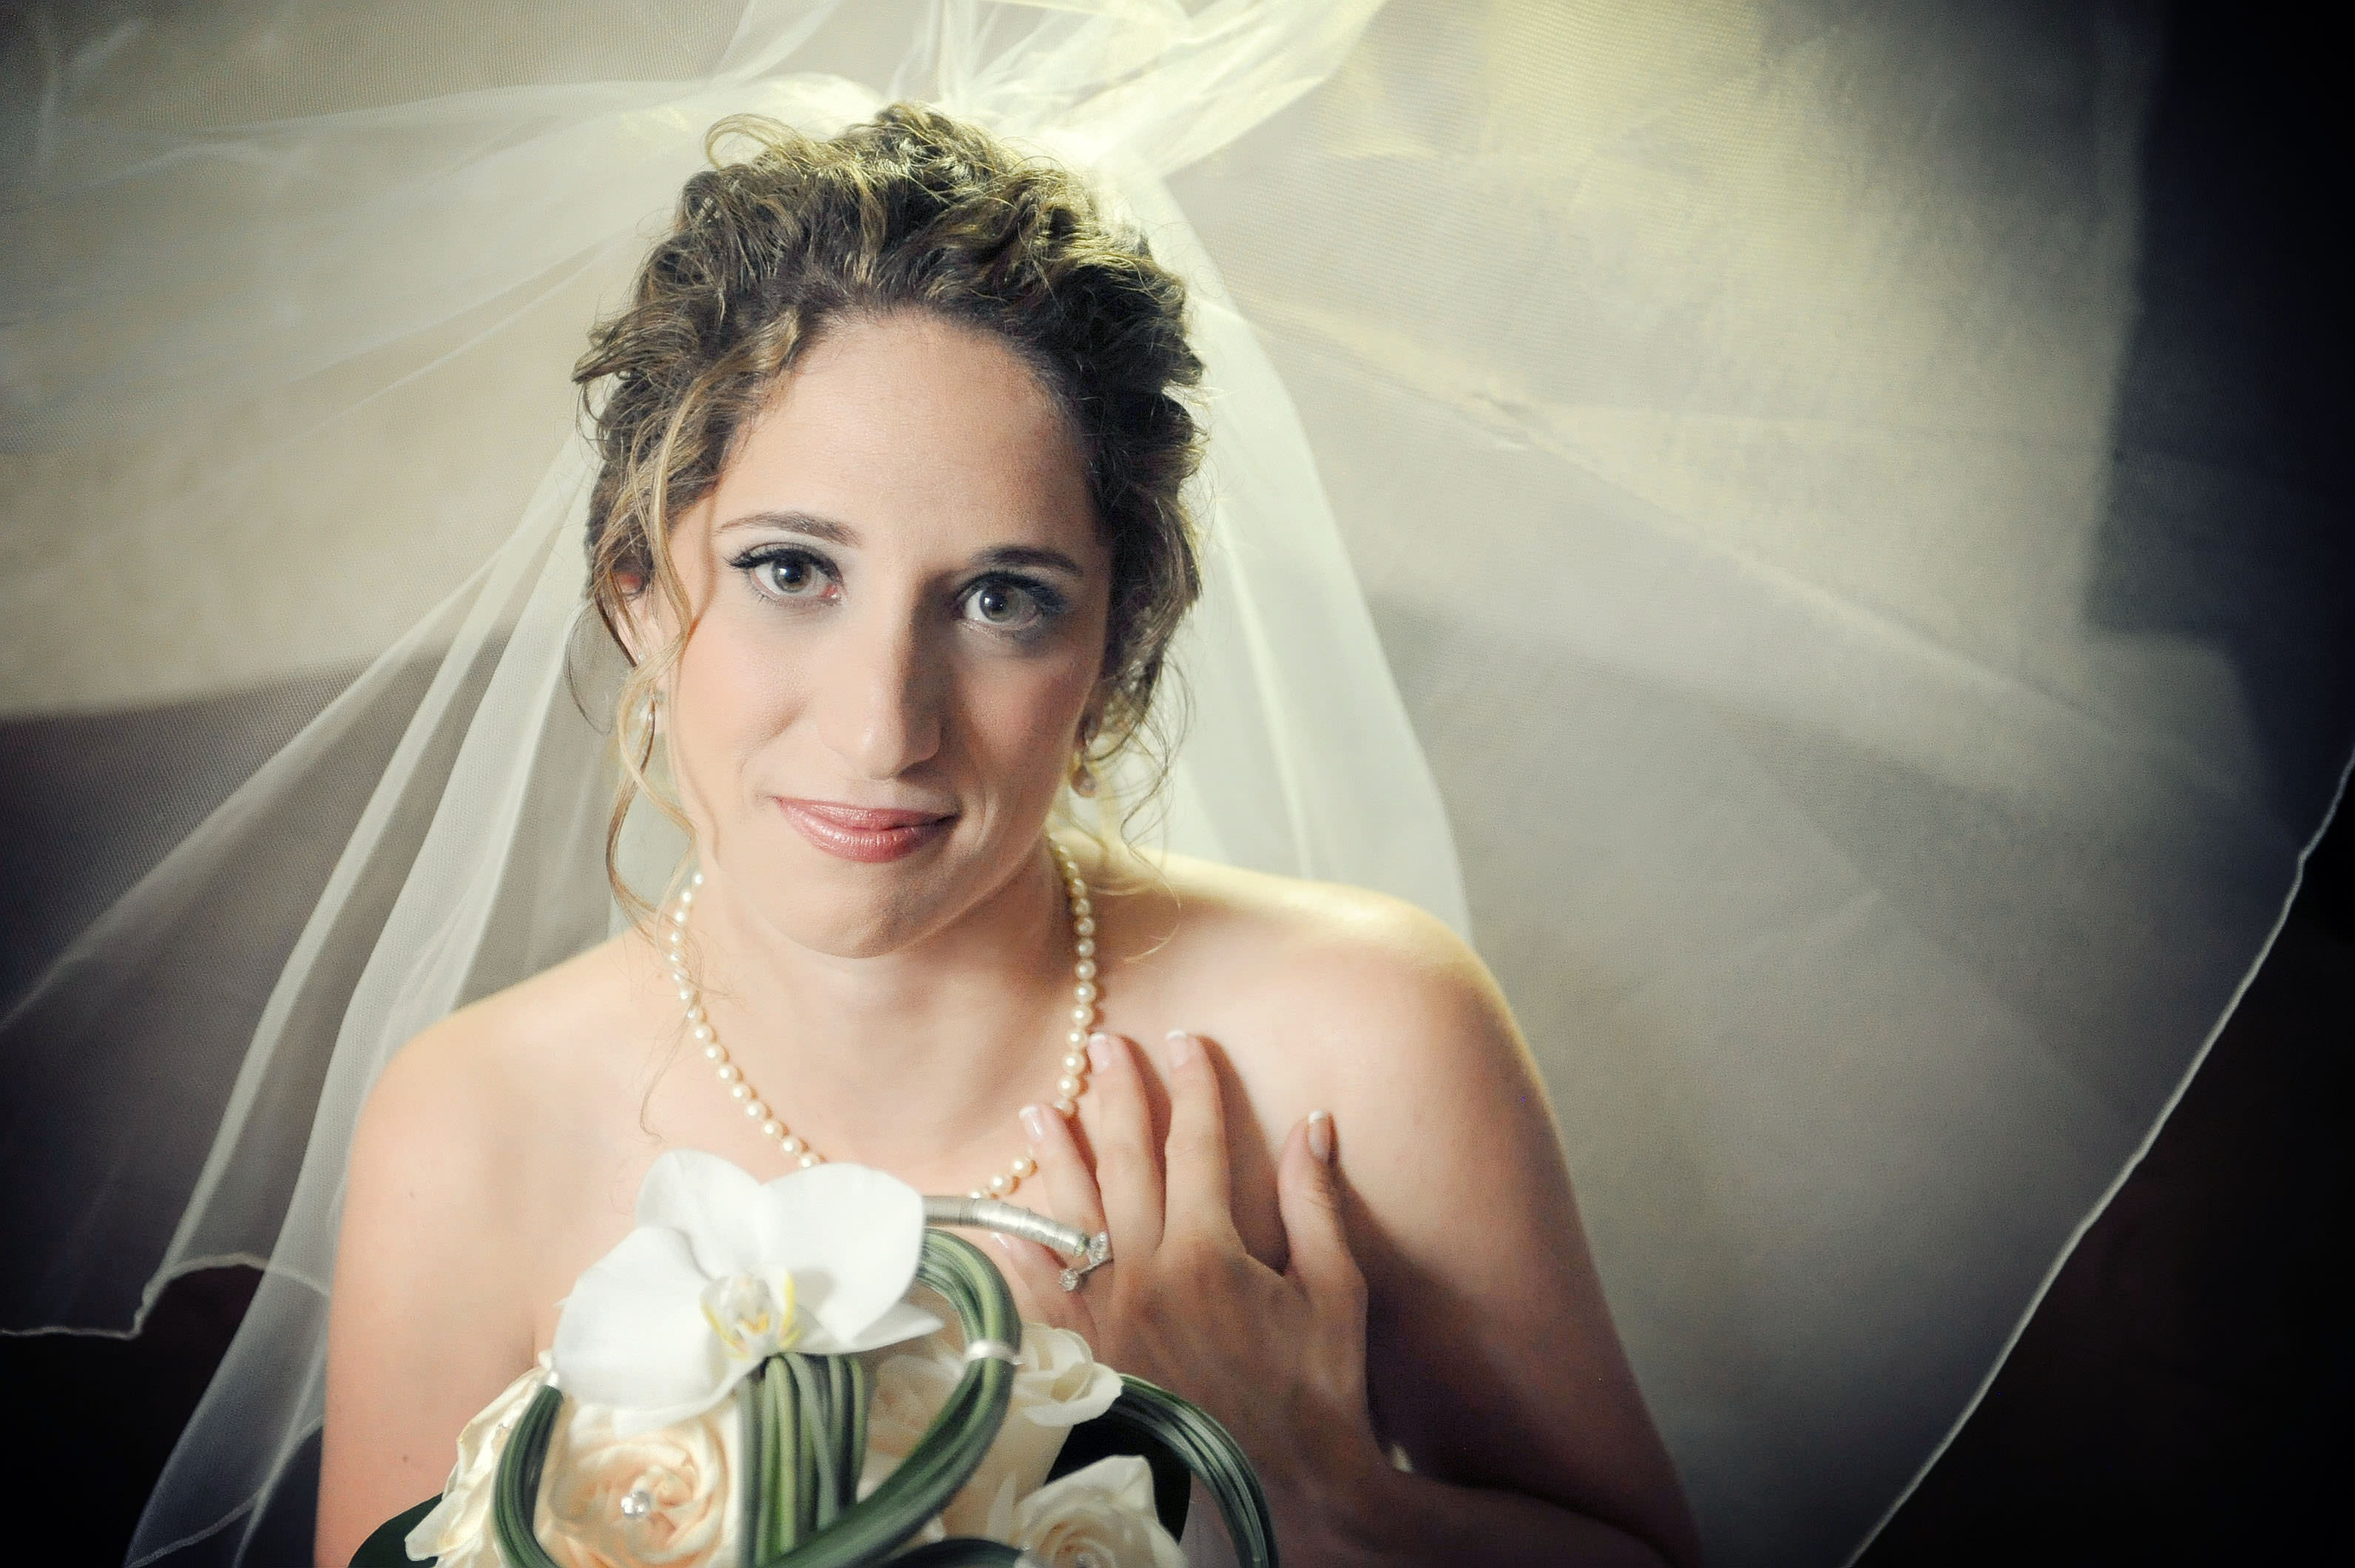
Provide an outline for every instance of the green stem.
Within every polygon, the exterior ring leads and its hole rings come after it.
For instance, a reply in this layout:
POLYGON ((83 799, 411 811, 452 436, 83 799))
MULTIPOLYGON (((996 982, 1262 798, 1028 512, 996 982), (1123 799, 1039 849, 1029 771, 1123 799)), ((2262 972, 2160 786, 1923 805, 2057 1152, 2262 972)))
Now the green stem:
POLYGON ((534 1529, 534 1516, 549 1440, 563 1398, 555 1388, 543 1386, 527 1406, 505 1446, 494 1485, 491 1522, 502 1560, 507 1568, 559 1568, 538 1541, 534 1529))
POLYGON ((743 1461, 747 1481, 747 1562, 762 1562, 791 1548, 805 1535, 802 1502, 806 1488, 800 1485, 800 1402, 798 1387, 783 1358, 770 1358, 747 1379, 742 1413, 748 1442, 743 1461))
POLYGON ((840 1358, 837 1363, 844 1379, 844 1397, 848 1416, 842 1428, 843 1451, 846 1456, 846 1486, 839 1503, 844 1510, 856 1504, 858 1488, 864 1470, 868 1443, 872 1383, 868 1366, 863 1360, 856 1356, 840 1358))
POLYGON ((1022 1552, 1013 1546, 976 1537, 953 1537, 911 1549, 892 1559, 893 1568, 1010 1568, 1025 1561, 1022 1552))
POLYGON ((1241 1568, 1276 1568, 1277 1553, 1271 1515, 1256 1474, 1232 1436, 1212 1417, 1186 1400, 1143 1379, 1123 1374, 1124 1393, 1100 1420, 1117 1431, 1159 1441, 1208 1487, 1218 1505, 1241 1568))
POLYGON ((765 1554, 759 1544, 765 1539, 769 1488, 757 1483, 757 1478, 764 1475, 770 1463, 768 1435, 764 1427, 762 1383, 766 1381, 767 1367, 756 1367, 737 1392, 737 1410, 741 1435, 739 1461, 741 1477, 741 1551, 740 1564, 756 1563, 765 1554))
POLYGON ((796 1484, 795 1490, 797 1536, 803 1540, 815 1535, 831 1521, 837 1488, 837 1467, 827 1380, 810 1357, 788 1355, 779 1359, 794 1381, 799 1419, 795 1430, 796 1484))
MULTIPOLYGON (((842 1568, 879 1561, 915 1534, 949 1502, 978 1467, 1004 1419, 1011 1393, 1013 1369, 1002 1361, 985 1358, 970 1364, 943 1409, 910 1455, 868 1497, 845 1507, 824 1532, 759 1562, 756 1568, 842 1568)), ((942 1232, 927 1232, 917 1277, 945 1298, 962 1324, 968 1341, 985 1339, 1013 1344, 1020 1333, 1011 1295, 994 1265, 972 1243, 942 1232)), ((849 1406, 863 1413, 867 1391, 863 1375, 858 1376, 849 1406)), ((855 1496, 856 1474, 846 1462, 836 1473, 855 1496)))

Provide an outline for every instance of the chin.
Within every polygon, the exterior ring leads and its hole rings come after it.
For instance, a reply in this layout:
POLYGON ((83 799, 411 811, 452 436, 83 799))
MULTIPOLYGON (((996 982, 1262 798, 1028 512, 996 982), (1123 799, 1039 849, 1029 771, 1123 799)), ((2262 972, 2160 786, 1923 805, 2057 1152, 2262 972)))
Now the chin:
POLYGON ((730 878, 772 926, 805 949, 842 959, 871 958, 897 952, 925 939, 965 914, 996 883, 988 859, 959 851, 954 834, 902 857, 879 861, 851 859, 817 849, 789 830, 767 843, 752 865, 728 865, 730 878))
POLYGON ((942 923, 954 905, 937 878, 912 868, 812 866, 809 854, 797 854, 753 871, 757 891, 748 887, 744 895, 767 923, 796 944, 813 952, 845 959, 876 957, 908 947, 942 923))

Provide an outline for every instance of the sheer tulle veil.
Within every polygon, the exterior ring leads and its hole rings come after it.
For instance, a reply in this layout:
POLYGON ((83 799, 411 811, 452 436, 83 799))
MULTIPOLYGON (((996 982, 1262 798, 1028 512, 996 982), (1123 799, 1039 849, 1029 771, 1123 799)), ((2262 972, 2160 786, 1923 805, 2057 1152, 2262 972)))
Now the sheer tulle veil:
MULTIPOLYGON (((2318 720, 2259 744, 2248 691, 2296 678, 2322 643, 2293 626, 2251 666, 2103 609, 2103 546, 2139 503, 2113 426, 2135 302, 2134 154, 2158 44, 2134 8, 2097 6, 2035 57, 2058 87, 2024 108, 1880 10, 1732 1, 1677 21, 1374 1, 750 2, 633 19, 659 70, 579 41, 596 11, 538 6, 538 33, 481 31, 500 68, 453 84, 398 58, 402 25, 348 37, 241 7, 123 6, 104 27, 35 30, 0 222, 0 390, 10 523, 8 711, 64 714, 272 690, 308 716, 166 835, 124 824, 101 900, 5 1001, 6 1329, 126 1332, 175 1276, 224 1260, 267 1265, 255 1303, 150 1504, 132 1559, 236 1550, 321 1415, 324 1330, 347 1136, 375 1074, 409 1036, 615 929, 602 862, 612 655, 581 613, 589 461, 564 373, 726 114, 751 112, 828 133, 900 96, 932 101, 1089 172, 1188 280, 1207 379, 1206 595, 1177 656, 1188 712, 1153 838, 1192 854, 1395 892, 1472 935, 1513 997, 1550 1082, 1613 1306, 1721 1563, 1834 1562, 1856 1548, 1964 1412, 2075 1232, 2137 1156, 2267 943, 2344 766, 2346 736, 2318 720), (2002 121, 2048 105, 2035 189, 1982 187, 2002 121), (326 85, 241 112, 235 73, 274 51, 309 51, 326 85)), ((656 886, 680 846, 634 818, 629 869, 656 886)))
MULTIPOLYGON (((1000 17, 958 4, 934 12, 890 91, 794 68, 832 5, 753 5, 709 80, 474 94, 272 126, 77 170, 73 190, 111 219, 97 275, 33 289, 47 307, 12 343, 27 435, 121 418, 165 421, 211 387, 297 382, 645 237, 704 157, 706 127, 745 111, 826 134, 911 91, 1094 175, 1189 283, 1192 333, 1215 378, 1206 405, 1211 459, 1196 503, 1207 544, 1205 604, 1178 656, 1198 701, 1162 820, 1173 848, 1394 891, 1468 926, 1448 830, 1283 389, 1160 181, 1320 81, 1357 38, 1373 5, 1101 5, 1000 17), (108 183, 173 189, 179 162, 205 165, 207 214, 109 199, 108 183), (184 290, 199 295, 168 325, 123 315, 124 302, 184 290)), ((129 976, 186 941, 189 898, 242 872, 235 848, 290 797, 318 787, 319 761, 389 701, 407 720, 263 1006, 212 1143, 197 1167, 150 1165, 136 1190, 109 1186, 86 1144, 65 1148, 43 1185, 80 1199, 70 1266, 53 1269, 33 1317, 106 1319, 189 1267, 266 1258, 268 1276, 142 1523, 134 1562, 222 1530, 243 1531, 320 1414, 325 1307, 347 1144, 362 1100, 390 1051, 464 1000, 526 976, 618 920, 602 886, 600 815, 612 792, 596 677, 614 657, 585 633, 581 549, 591 450, 565 436, 506 542, 85 934, 20 1010, 49 1015, 37 1049, 84 1049, 121 1009, 99 976, 129 976), (121 1239, 166 1191, 186 1195, 161 1259, 121 1239)), ((640 885, 659 890, 682 846, 656 824, 631 836, 640 885)), ((1116 809, 1144 786, 1134 766, 1097 800, 1116 809)), ((546 376, 560 365, 496 367, 546 376)))

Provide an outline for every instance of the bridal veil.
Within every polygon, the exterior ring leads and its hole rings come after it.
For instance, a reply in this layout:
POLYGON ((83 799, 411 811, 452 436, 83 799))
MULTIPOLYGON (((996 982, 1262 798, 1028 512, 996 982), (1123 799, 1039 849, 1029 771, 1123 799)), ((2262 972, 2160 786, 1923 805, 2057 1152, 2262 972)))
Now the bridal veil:
POLYGON ((241 1542, 320 1413, 321 1349, 346 1139, 369 1083, 406 1037, 604 934, 602 649, 579 621, 588 461, 565 371, 728 112, 831 131, 898 96, 932 100, 1090 171, 1189 283, 1209 383, 1208 594, 1178 659, 1191 710, 1158 834, 1188 851, 1405 895, 1465 930, 1503 980, 1545 1069, 1619 1326, 1721 1563, 1838 1563, 1856 1550, 1966 1411, 2062 1254, 2144 1145, 2266 946, 2345 765, 2345 719, 2285 703, 2344 635, 2261 549, 2197 526, 2258 479, 2121 442, 2119 392, 2137 328, 2137 151, 2161 40, 2131 5, 2025 19, 1987 9, 1744 0, 1672 7, 1297 0, 331 5, 123 4, 31 16, 14 55, 0 261, 6 714, 154 714, 172 775, 70 852, 0 997, 8 1329, 126 1332, 173 1276, 223 1260, 267 1264, 265 1282, 141 1526, 134 1562, 241 1542), (2147 586, 2223 572, 2273 616, 2273 635, 2230 649, 2172 623, 2147 586))

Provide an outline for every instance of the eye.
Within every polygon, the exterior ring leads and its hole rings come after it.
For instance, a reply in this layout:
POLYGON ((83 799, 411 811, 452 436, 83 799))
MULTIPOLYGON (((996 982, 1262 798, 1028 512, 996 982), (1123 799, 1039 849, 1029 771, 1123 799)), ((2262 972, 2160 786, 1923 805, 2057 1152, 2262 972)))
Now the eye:
POLYGON ((1008 578, 986 578, 968 588, 962 605, 962 613, 969 621, 1000 631, 1020 631, 1034 628, 1050 617, 1059 606, 1050 592, 1040 586, 1008 578))
POLYGON ((737 563, 748 572, 756 590, 770 598, 783 600, 812 600, 826 598, 836 584, 832 571, 824 560, 798 549, 753 553, 737 563))

